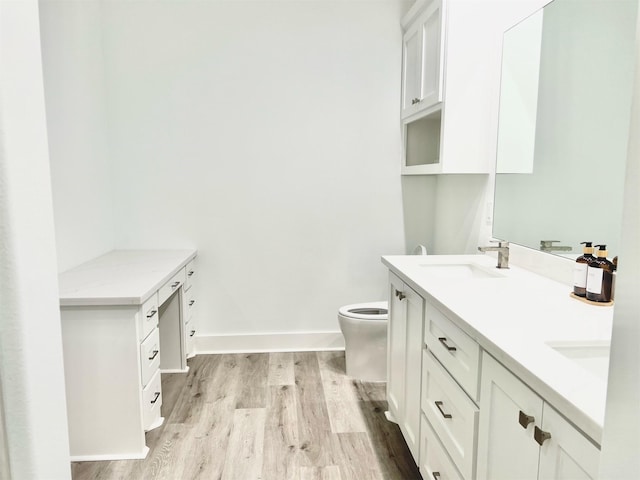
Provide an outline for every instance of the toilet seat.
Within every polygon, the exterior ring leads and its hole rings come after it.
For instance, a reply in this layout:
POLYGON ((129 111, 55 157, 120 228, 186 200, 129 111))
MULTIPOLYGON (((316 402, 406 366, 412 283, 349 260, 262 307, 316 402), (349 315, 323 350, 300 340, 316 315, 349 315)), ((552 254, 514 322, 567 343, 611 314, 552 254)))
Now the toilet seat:
POLYGON ((388 302, 384 301, 372 302, 348 305, 339 308, 339 315, 344 317, 362 320, 367 320, 376 321, 387 320, 388 316, 388 302))

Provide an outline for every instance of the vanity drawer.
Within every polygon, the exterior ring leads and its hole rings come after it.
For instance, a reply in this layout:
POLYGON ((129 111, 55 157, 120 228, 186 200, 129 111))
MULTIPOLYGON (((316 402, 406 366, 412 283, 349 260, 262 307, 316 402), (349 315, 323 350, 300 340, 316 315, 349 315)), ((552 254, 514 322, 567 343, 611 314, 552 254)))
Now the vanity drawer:
POLYGON ((145 339, 153 329, 157 327, 159 321, 158 296, 156 291, 151 297, 144 302, 141 308, 140 319, 140 325, 141 339, 145 339))
POLYGON ((472 480, 475 466, 474 460, 479 413, 478 408, 455 382, 429 351, 423 351, 422 410, 453 461, 465 478, 472 480))
POLYGON ((181 268, 175 275, 158 290, 158 302, 161 306, 173 293, 179 289, 182 284, 184 284, 186 276, 185 268, 181 268))
POLYGON ((158 370, 160 363, 160 348, 159 331, 156 327, 140 346, 141 358, 141 377, 142 385, 146 387, 154 373, 158 370))
POLYGON ((420 457, 419 469, 422 476, 425 480, 430 480, 434 479, 441 480, 465 480, 460 474, 449 457, 423 414, 421 416, 421 428, 420 457))
POLYGON ((193 321, 189 321, 185 326, 185 346, 187 359, 193 357, 195 353, 195 343, 194 343, 196 331, 193 321))
POLYGON ((148 431, 160 425, 162 399, 161 384, 161 375, 159 370, 157 370, 148 385, 144 388, 142 393, 143 407, 143 420, 144 430, 148 431))
POLYGON ((196 275, 195 260, 196 259, 194 259, 187 263, 187 264, 185 268, 186 272, 185 287, 184 285, 185 290, 189 290, 191 288, 193 281, 194 276, 196 275))
POLYGON ((185 298, 184 315, 185 323, 189 321, 192 317, 195 309, 196 304, 196 300, 194 294, 194 289, 189 289, 185 294, 185 298))
POLYGON ((478 401, 479 379, 479 368, 481 352, 479 345, 436 308, 432 304, 427 304, 426 313, 425 342, 430 350, 473 400, 478 401))

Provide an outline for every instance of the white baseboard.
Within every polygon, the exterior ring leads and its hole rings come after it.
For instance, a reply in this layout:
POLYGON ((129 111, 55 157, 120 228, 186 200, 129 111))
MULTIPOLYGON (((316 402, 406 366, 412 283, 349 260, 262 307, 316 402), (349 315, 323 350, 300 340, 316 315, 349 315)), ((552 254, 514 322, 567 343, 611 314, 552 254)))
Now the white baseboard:
POLYGON ((292 333, 258 334, 230 335, 210 335, 196 336, 194 340, 197 354, 232 353, 283 352, 308 351, 344 350, 344 340, 342 333, 338 332, 292 333))

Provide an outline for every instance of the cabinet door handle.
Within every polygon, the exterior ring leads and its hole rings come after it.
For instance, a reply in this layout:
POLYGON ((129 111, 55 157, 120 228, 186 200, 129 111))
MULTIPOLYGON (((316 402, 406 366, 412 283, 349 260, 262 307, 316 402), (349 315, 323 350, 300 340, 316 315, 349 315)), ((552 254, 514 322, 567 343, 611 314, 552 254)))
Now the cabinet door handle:
POLYGON ((195 300, 191 300, 188 305, 191 306, 193 306, 195 302, 195 300))
POLYGON ((147 359, 150 360, 154 360, 158 354, 159 352, 159 350, 154 350, 152 356, 147 359))
POLYGON ((193 270, 191 270, 186 274, 190 277, 195 273, 193 270))
POLYGON ((157 313, 157 310, 152 310, 145 316, 150 319, 151 318, 157 313))
POLYGON ((519 418, 518 420, 521 426, 525 429, 527 428, 529 424, 533 423, 536 419, 532 416, 528 415, 524 412, 520 410, 519 413, 519 418))
POLYGON ((155 404, 160 396, 161 393, 159 392, 155 392, 155 394, 154 399, 150 401, 151 404, 155 404))
POLYGON ((401 300, 402 300, 407 297, 400 291, 396 289, 395 292, 396 297, 400 298, 398 299, 401 300))
POLYGON ((196 332, 195 330, 191 330, 190 335, 190 337, 193 337, 194 336, 196 332))
POLYGON ((171 285, 172 290, 173 289, 177 288, 180 284, 181 282, 179 281, 177 281, 171 285))
POLYGON ((432 478, 433 476, 434 480, 439 480, 441 476, 440 472, 436 471, 432 473, 432 478))
POLYGON ((535 426, 534 431, 534 438, 539 445, 542 446, 545 441, 550 439, 552 435, 548 432, 542 431, 539 427, 535 426))
POLYGON ((445 337, 439 337, 438 339, 443 346, 449 351, 455 351, 457 350, 456 347, 449 346, 447 343, 447 338, 445 337))
POLYGON ((443 402, 441 401, 435 401, 434 403, 440 412, 443 417, 448 419, 453 417, 451 416, 453 415, 444 412, 442 408, 443 402))

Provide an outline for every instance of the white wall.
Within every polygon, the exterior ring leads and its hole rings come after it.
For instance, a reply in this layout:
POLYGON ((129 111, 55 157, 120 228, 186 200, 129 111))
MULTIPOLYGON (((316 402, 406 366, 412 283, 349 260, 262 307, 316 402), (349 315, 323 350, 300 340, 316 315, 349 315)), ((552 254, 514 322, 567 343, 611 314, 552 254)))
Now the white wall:
MULTIPOLYGON (((624 204, 622 228, 620 261, 616 284, 616 306, 615 306, 608 381, 607 402, 603 438, 600 474, 598 478, 606 480, 637 478, 640 467, 640 417, 637 412, 640 401, 640 326, 639 318, 640 314, 640 253, 637 248, 640 243, 640 192, 638 188, 640 181, 640 137, 630 134, 624 190, 624 204)), ((636 36, 635 49, 636 62, 631 121, 631 132, 637 132, 640 127, 640 42, 636 36)), ((640 17, 635 24, 640 32, 640 17)))
POLYGON ((58 305, 57 271, 41 61, 37 2, 33 0, 0 2, 0 306, 0 380, 5 433, 6 453, 9 463, 0 468, 2 478, 10 471, 10 479, 71 479, 70 470, 60 320, 58 305))
POLYGON ((112 249, 114 245, 114 227, 112 205, 112 188, 107 139, 100 6, 99 2, 40 0, 42 54, 46 100, 57 247, 59 270, 63 271, 112 249))
POLYGON ((196 247, 199 251, 199 334, 249 334, 269 332, 338 331, 337 308, 344 304, 385 298, 386 272, 379 260, 382 254, 404 252, 403 225, 399 171, 400 139, 399 116, 401 45, 400 17, 407 5, 399 1, 367 2, 217 2, 111 2, 103 4, 103 32, 111 159, 114 166, 116 245, 122 248, 196 247))

